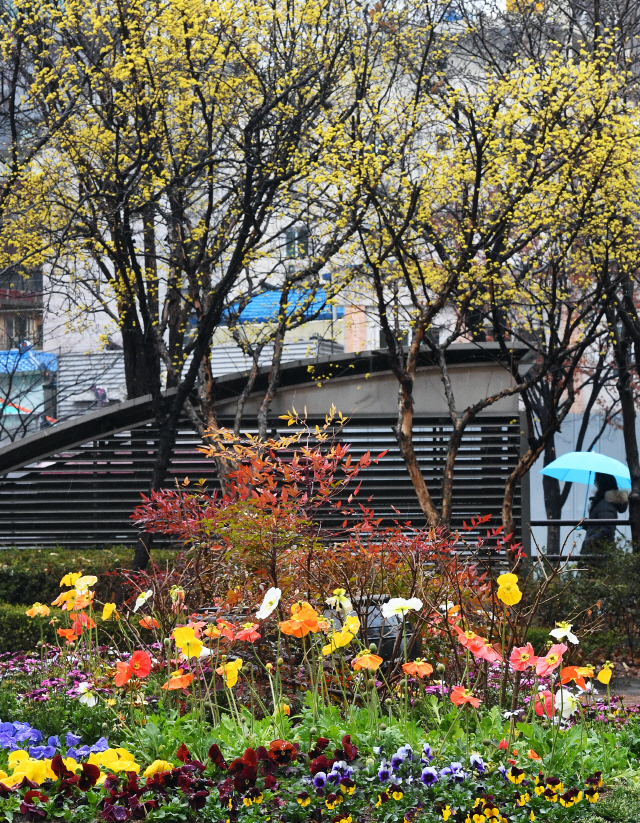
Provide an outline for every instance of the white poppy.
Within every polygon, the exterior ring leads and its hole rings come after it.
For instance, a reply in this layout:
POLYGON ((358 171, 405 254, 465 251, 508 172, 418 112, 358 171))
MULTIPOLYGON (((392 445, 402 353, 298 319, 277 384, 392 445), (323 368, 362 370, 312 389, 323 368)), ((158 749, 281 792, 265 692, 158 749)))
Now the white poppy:
POLYGON ((417 598, 403 599, 405 598, 392 598, 382 606, 381 610, 383 618, 389 618, 395 616, 400 616, 404 617, 408 611, 414 610, 418 611, 422 608, 423 604, 421 600, 417 598))
POLYGON ((557 628, 554 629, 549 632, 550 635, 559 641, 566 639, 573 644, 578 644, 579 640, 576 635, 571 632, 572 624, 563 621, 563 622, 556 623, 557 628))
POLYGON ((352 603, 346 595, 345 589, 339 588, 333 591, 333 596, 326 599, 326 602, 331 608, 336 609, 341 608, 346 614, 352 611, 353 609, 352 603))
POLYGON ((562 714, 562 719, 568 719, 579 710, 580 704, 577 698, 567 689, 561 688, 556 692, 555 701, 556 711, 562 714))
POLYGON ((272 586, 266 593, 260 608, 256 614, 256 618, 260 620, 268 618, 276 608, 281 598, 281 589, 272 586))
POLYGON ((133 610, 134 613, 138 611, 153 595, 153 590, 148 590, 143 592, 137 597, 133 610))
POLYGON ((87 682, 78 683, 77 689, 79 696, 79 702, 90 707, 92 707, 96 705, 98 701, 97 697, 92 692, 93 685, 87 682))

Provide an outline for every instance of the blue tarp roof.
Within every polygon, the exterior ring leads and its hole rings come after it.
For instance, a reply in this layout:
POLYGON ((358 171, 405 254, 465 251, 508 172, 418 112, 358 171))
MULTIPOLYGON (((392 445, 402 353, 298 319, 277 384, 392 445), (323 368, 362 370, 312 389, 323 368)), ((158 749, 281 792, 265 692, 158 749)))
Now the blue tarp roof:
MULTIPOLYGON (((272 291, 257 296, 251 299, 240 315, 240 322, 249 323, 260 323, 276 320, 281 296, 281 291, 272 291)), ((335 317, 340 318, 344 317, 344 308, 340 306, 334 307, 326 304, 327 296, 325 290, 318 290, 314 299, 309 306, 305 313, 306 317, 315 319, 326 320, 333 319, 335 310, 335 317), (319 309, 320 311, 317 317, 312 317, 319 309)), ((302 308, 305 304, 309 293, 299 290, 290 292, 287 313, 292 315, 298 306, 302 308)))
POLYGON ((33 372, 45 370, 52 371, 57 371, 57 355, 53 353, 37 351, 33 349, 21 350, 16 349, 12 350, 0 350, 0 374, 13 374, 23 372, 33 372))

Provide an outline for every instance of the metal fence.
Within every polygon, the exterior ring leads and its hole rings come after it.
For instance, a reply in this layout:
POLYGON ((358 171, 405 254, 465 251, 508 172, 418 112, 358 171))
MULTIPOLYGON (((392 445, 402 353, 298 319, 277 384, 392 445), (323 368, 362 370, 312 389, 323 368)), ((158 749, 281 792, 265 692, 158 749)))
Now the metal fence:
MULTIPOLYGON (((39 462, 10 472, 0 479, 0 548, 43 546, 88 547, 136 543, 138 533, 129 516, 148 488, 157 444, 157 431, 153 423, 143 422, 123 431, 102 434, 100 438, 52 455, 39 462)), ((499 523, 504 482, 517 460, 520 447, 520 420, 502 416, 483 416, 465 432, 454 474, 454 528, 475 515, 492 514, 495 525, 499 523)), ((371 504, 381 517, 395 518, 393 507, 401 512, 401 519, 419 524, 424 521, 392 431, 393 419, 352 419, 340 435, 342 440, 351 443, 354 459, 370 449, 372 455, 388 450, 378 465, 365 469, 358 478, 362 485, 359 497, 363 502, 372 496, 371 504)), ((446 418, 415 418, 415 447, 428 487, 433 490, 435 504, 440 505, 440 485, 450 427, 446 418)), ((186 422, 179 431, 167 480, 169 487, 188 476, 191 480, 207 478, 209 488, 216 488, 215 465, 196 449, 202 443, 186 422)), ((520 492, 515 499, 516 522, 520 525, 522 514, 520 492)))

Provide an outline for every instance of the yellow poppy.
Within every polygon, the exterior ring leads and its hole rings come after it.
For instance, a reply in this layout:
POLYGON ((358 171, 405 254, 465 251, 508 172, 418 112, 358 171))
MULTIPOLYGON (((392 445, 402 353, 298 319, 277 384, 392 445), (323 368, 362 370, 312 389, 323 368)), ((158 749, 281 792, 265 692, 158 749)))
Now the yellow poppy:
POLYGON ((76 581, 78 581, 81 577, 81 572, 76 573, 69 573, 64 576, 60 581, 60 587, 66 586, 71 587, 75 586, 76 581))
POLYGON ((613 664, 607 661, 599 672, 597 676, 597 680, 606 686, 610 683, 612 675, 613 664))
POLYGON ((513 585, 518 586, 519 581, 517 575, 510 573, 504 573, 499 575, 497 579, 498 586, 513 585))
MULTIPOLYGON (((497 591, 497 595, 500 600, 507 605, 511 606, 517 604, 522 598, 522 593, 517 584, 507 580, 504 584, 500 585, 497 591)), ((514 577, 516 575, 510 575, 514 577)))
POLYGON ((103 608, 102 615, 102 620, 105 621, 110 619, 112 615, 116 610, 116 603, 106 603, 103 608))
POLYGON ((240 658, 225 664, 216 670, 217 674, 224 675, 227 688, 233 688, 236 684, 238 680, 238 671, 243 667, 243 662, 240 658))

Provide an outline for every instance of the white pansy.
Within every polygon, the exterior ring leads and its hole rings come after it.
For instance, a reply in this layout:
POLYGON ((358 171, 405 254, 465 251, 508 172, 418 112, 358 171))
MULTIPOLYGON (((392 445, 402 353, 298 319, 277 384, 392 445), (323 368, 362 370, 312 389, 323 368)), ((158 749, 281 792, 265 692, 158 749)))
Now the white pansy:
POLYGON ((153 595, 153 590, 148 590, 143 592, 137 597, 133 610, 134 613, 138 611, 153 595))
POLYGON ((549 632, 550 635, 559 641, 566 639, 573 644, 578 644, 579 640, 576 635, 571 632, 572 625, 567 622, 556 623, 556 628, 549 632))
POLYGON ((280 588, 272 587, 266 592, 261 606, 256 614, 256 618, 260 620, 268 618, 276 608, 281 598, 281 592, 280 588))
POLYGON ((389 618, 395 616, 399 616, 403 617, 410 611, 414 610, 418 611, 422 608, 423 604, 419 598, 412 598, 408 599, 400 598, 392 598, 382 606, 381 610, 383 618, 389 618))
POLYGON ((92 707, 96 705, 98 701, 97 697, 92 692, 93 685, 87 682, 82 682, 78 684, 77 689, 79 696, 79 701, 88 707, 92 707))

